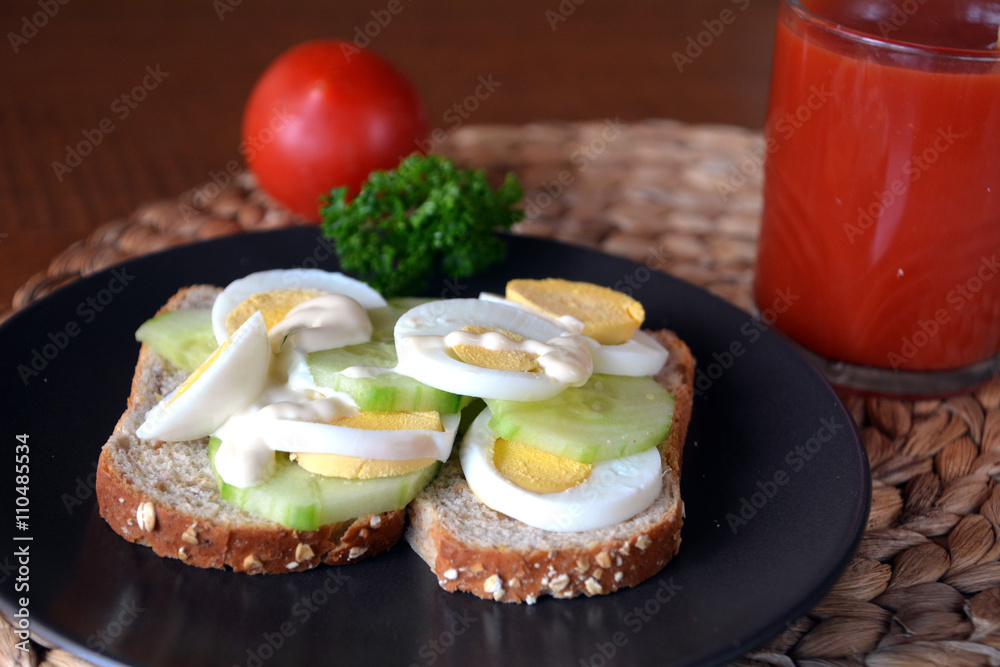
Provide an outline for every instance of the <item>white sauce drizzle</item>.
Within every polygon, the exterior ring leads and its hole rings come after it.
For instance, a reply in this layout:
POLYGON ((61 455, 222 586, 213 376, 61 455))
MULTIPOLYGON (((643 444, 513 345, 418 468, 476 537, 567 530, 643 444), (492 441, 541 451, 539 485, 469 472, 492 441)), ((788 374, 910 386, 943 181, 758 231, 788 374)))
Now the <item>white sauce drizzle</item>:
POLYGON ((500 332, 475 333, 470 331, 456 330, 443 336, 435 335, 414 335, 403 338, 398 344, 407 345, 417 348, 452 348, 458 346, 468 346, 481 347, 496 351, 521 351, 537 355, 537 362, 544 372, 555 380, 573 385, 585 383, 592 373, 592 358, 583 337, 576 334, 565 334, 552 338, 545 342, 532 339, 516 340, 500 332))
POLYGON ((283 320, 274 326, 268 334, 273 347, 280 350, 285 343, 292 343, 295 348, 307 353, 366 342, 371 339, 373 327, 366 311, 354 299, 340 294, 327 294, 306 300, 292 308, 283 320))

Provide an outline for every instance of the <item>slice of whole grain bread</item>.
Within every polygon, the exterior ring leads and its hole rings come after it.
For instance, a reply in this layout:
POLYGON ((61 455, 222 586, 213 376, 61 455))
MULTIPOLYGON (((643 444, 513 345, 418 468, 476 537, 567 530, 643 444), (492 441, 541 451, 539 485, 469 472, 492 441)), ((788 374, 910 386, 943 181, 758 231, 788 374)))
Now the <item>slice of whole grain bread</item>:
MULTIPOLYGON (((164 442, 139 439, 135 433, 148 410, 180 383, 188 375, 146 346, 142 345, 126 409, 101 452, 97 473, 96 489, 101 515, 116 533, 132 542, 149 546, 159 555, 177 558, 197 567, 225 568, 252 573, 277 573, 308 569, 320 563, 341 564, 374 555, 394 545, 402 536, 406 512, 402 510, 367 516, 324 526, 314 531, 295 531, 245 512, 221 499, 208 458, 208 438, 184 442, 164 442)), ((181 290, 160 310, 210 308, 221 289, 208 286, 193 286, 181 290)))
POLYGON ((589 596, 610 593, 622 587, 635 585, 657 574, 678 551, 684 509, 680 495, 680 472, 684 442, 692 410, 695 361, 688 347, 672 332, 664 330, 652 333, 670 352, 667 362, 654 379, 674 395, 675 405, 670 433, 659 446, 663 468, 663 491, 650 507, 630 520, 607 528, 578 532, 553 532, 531 527, 492 509, 480 502, 464 479, 458 457, 453 455, 433 482, 421 492, 409 506, 410 525, 406 534, 407 541, 434 572, 442 589, 467 591, 483 598, 507 602, 534 602, 542 595, 567 598, 583 594, 589 596))

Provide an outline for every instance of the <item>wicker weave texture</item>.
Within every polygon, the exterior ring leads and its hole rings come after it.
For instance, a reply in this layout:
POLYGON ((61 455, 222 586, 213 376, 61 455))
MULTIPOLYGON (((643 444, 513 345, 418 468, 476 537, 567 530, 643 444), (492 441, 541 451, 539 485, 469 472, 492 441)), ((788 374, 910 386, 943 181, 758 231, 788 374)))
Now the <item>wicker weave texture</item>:
MULTIPOLYGON (((862 431, 873 472, 873 499, 868 527, 857 556, 824 600, 768 644, 738 662, 743 665, 1000 665, 1000 392, 1000 378, 977 391, 946 400, 910 401, 843 396, 862 431)), ((760 210, 763 143, 760 134, 725 126, 694 126, 659 120, 628 124, 610 119, 588 123, 550 123, 520 126, 473 126, 460 128, 436 148, 466 166, 482 167, 496 179, 509 170, 519 175, 526 190, 526 220, 518 225, 517 232, 595 247, 682 277, 744 308, 750 308, 750 289, 760 210)), ((194 240, 303 223, 271 203, 244 173, 226 188, 207 183, 172 200, 142 205, 127 219, 110 222, 54 259, 46 273, 35 277, 14 296, 15 310, 64 283, 127 258, 194 240)), ((39 648, 32 655, 14 652, 9 628, 0 624, 0 656, 12 665, 86 665, 64 650, 39 648)))

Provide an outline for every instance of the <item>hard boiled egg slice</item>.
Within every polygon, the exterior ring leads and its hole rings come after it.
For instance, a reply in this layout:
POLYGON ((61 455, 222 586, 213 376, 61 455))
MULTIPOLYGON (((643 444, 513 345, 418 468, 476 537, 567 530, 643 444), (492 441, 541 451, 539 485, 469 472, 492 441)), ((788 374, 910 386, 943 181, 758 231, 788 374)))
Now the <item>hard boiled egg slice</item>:
POLYGON ((140 438, 173 441, 191 440, 207 436, 219 427, 233 414, 254 401, 265 385, 272 355, 263 316, 258 312, 253 315, 218 347, 211 356, 187 377, 185 381, 149 411, 143 423, 136 432, 140 438))
POLYGON ((360 415, 347 397, 335 396, 311 401, 285 401, 269 405, 250 415, 227 422, 217 433, 222 443, 216 455, 216 469, 225 482, 240 487, 254 486, 266 480, 272 472, 275 451, 294 453, 318 466, 322 466, 322 460, 312 456, 334 454, 344 457, 404 462, 420 459, 448 460, 461 418, 460 414, 440 415, 440 428, 371 429, 371 424, 350 424, 360 415), (332 418, 321 421, 307 421, 321 414, 332 418))
MULTIPOLYGON (((401 475, 423 468, 436 462, 436 458, 422 458, 399 461, 367 458, 337 454, 295 453, 290 456, 303 468, 312 473, 324 476, 351 479, 368 479, 401 475)), ((445 430, 438 412, 362 412, 356 415, 338 420, 335 425, 376 431, 393 430, 431 430, 441 432, 445 430)))
POLYGON ((644 320, 645 313, 641 303, 625 294, 606 287, 590 283, 552 278, 542 280, 520 279, 508 281, 506 288, 506 298, 523 304, 554 317, 572 316, 584 324, 583 334, 603 344, 620 344, 628 341, 644 320))
MULTIPOLYGON (((661 457, 657 448, 621 458, 599 462, 589 466, 570 461, 552 466, 554 473, 539 472, 551 465, 532 458, 526 466, 529 483, 519 474, 510 476, 521 482, 517 484, 499 471, 495 457, 495 449, 498 438, 489 428, 490 411, 486 409, 476 418, 463 439, 459 453, 464 474, 471 489, 484 504, 525 524, 545 530, 562 532, 593 530, 618 524, 640 513, 650 506, 662 490, 661 457), (546 493, 548 483, 557 476, 556 487, 565 489, 546 493)), ((509 468, 509 463, 501 463, 501 468, 509 468)))
POLYGON ((541 318, 516 308, 477 299, 454 299, 427 303, 409 310, 397 321, 394 332, 398 360, 397 371, 435 388, 467 396, 527 401, 542 400, 556 395, 568 386, 583 384, 591 375, 593 367, 588 347, 583 338, 541 318))
POLYGON ((260 435, 273 444, 272 448, 279 451, 322 454, 327 453, 366 458, 401 461, 419 458, 433 458, 444 462, 450 454, 461 415, 456 413, 441 415, 442 430, 429 428, 376 430, 346 425, 301 421, 289 419, 262 419, 257 424, 260 428, 260 435))
MULTIPOLYGON (((665 363, 670 353, 654 337, 641 330, 636 330, 625 344, 603 344, 588 336, 584 337, 590 349, 594 373, 620 375, 636 377, 656 375, 665 363)), ((580 333, 584 328, 584 323, 570 315, 556 316, 536 310, 530 306, 491 293, 481 293, 480 300, 505 304, 545 318, 571 332, 580 333)))
POLYGON ((594 362, 594 373, 600 373, 636 377, 651 376, 657 374, 666 362, 670 353, 655 338, 644 331, 638 329, 626 343, 612 345, 602 344, 593 339, 587 339, 594 362))
POLYGON ((378 292, 365 283, 336 272, 329 272, 317 269, 276 269, 253 273, 230 283, 215 300, 212 311, 213 330, 220 343, 240 324, 241 320, 258 310, 263 311, 268 331, 285 317, 290 309, 304 301, 325 294, 339 294, 353 299, 365 310, 386 306, 386 301, 378 292))

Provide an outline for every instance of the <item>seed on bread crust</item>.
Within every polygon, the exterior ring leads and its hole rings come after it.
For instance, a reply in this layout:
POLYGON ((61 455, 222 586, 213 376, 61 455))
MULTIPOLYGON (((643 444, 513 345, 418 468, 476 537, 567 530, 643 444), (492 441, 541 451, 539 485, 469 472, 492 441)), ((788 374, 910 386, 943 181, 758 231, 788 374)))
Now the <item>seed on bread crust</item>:
POLYGON ((650 539, 647 534, 642 534, 637 538, 636 542, 636 546, 642 551, 646 550, 650 544, 650 539))
POLYGON ((552 591, 557 593, 565 589, 569 583, 569 576, 565 574, 561 574, 549 582, 549 586, 552 591))
POLYGON ((484 588, 485 592, 493 594, 503 589, 502 582, 499 576, 495 574, 493 574, 484 581, 484 588))
POLYGON ((185 530, 181 537, 181 540, 188 544, 195 545, 199 543, 197 536, 196 529, 196 523, 193 523, 185 530))
POLYGON ((140 529, 146 532, 152 532, 156 525, 156 513, 153 503, 147 501, 139 504, 136 514, 136 522, 140 529))
POLYGON ((454 568, 450 568, 443 573, 443 577, 448 580, 453 580, 457 578, 458 574, 457 570, 454 568))
POLYGON ((348 558, 352 560, 358 558, 362 555, 367 551, 367 547, 352 547, 349 552, 348 558))
POLYGON ((300 563, 309 560, 314 557, 314 553, 311 547, 305 543, 299 543, 296 548, 295 553, 295 560, 300 563))
POLYGON ((381 524, 382 520, 380 515, 376 514, 372 515, 369 521, 369 526, 373 529, 378 529, 381 524))
POLYGON ((607 569, 611 567, 611 559, 609 553, 606 551, 601 551, 595 558, 596 563, 602 568, 607 569))
POLYGON ((603 591, 602 587, 595 578, 591 577, 585 581, 585 588, 588 595, 600 595, 603 591))
POLYGON ((182 561, 188 561, 189 555, 185 547, 180 547, 178 550, 178 558, 182 561))
POLYGON ((245 557, 243 561, 243 565, 244 569, 250 571, 259 569, 263 567, 263 565, 259 559, 254 555, 252 554, 245 557))

